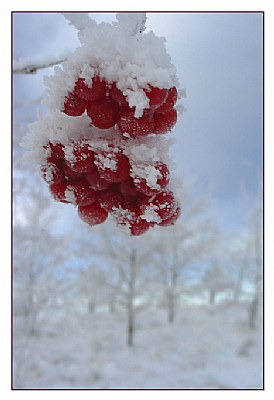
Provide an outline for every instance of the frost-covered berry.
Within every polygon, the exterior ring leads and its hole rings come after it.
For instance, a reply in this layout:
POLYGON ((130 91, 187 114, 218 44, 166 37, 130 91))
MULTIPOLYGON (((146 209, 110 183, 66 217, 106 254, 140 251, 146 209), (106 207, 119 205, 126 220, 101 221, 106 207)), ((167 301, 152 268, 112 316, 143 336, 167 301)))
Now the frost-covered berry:
POLYGON ((143 115, 139 118, 134 117, 134 110, 129 110, 122 114, 118 123, 118 127, 121 133, 126 134, 133 138, 144 136, 154 132, 155 122, 151 115, 150 110, 144 110, 143 115))
POLYGON ((108 129, 114 126, 118 122, 119 118, 119 108, 118 104, 114 101, 110 99, 105 98, 96 101, 92 101, 88 102, 87 109, 87 115, 91 118, 92 124, 96 127, 100 129, 108 129))
POLYGON ((111 85, 109 93, 112 99, 117 102, 120 108, 122 109, 126 109, 129 107, 126 96, 123 93, 117 86, 115 82, 111 85))
POLYGON ((130 232, 132 236, 139 236, 143 234, 148 231, 151 225, 145 220, 139 218, 131 225, 130 230, 130 232))
POLYGON ((145 89, 144 91, 149 100, 149 104, 151 108, 156 108, 160 106, 164 103, 167 98, 168 92, 166 88, 161 89, 157 87, 155 87, 149 84, 149 89, 145 89))
POLYGON ((67 200, 74 204, 80 205, 83 206, 91 204, 96 201, 97 198, 95 190, 94 191, 88 183, 88 182, 83 179, 78 181, 72 182, 68 184, 65 192, 65 196, 67 200))
POLYGON ((84 78, 78 78, 78 79, 75 85, 75 89, 74 90, 76 94, 80 99, 88 101, 96 101, 101 99, 105 97, 106 95, 107 88, 106 81, 97 76, 96 76, 92 78, 92 84, 90 88, 86 83, 84 78))
POLYGON ((122 195, 126 202, 133 203, 131 202, 136 202, 141 196, 140 192, 137 190, 133 182, 133 180, 132 178, 120 184, 120 190, 122 195))
POLYGON ((169 182, 170 178, 170 173, 168 168, 165 163, 158 161, 160 162, 149 163, 145 163, 132 166, 131 176, 133 177, 133 182, 137 190, 142 193, 148 196, 154 195, 162 191, 166 187, 169 182))
POLYGON ((78 116, 82 115, 85 111, 86 107, 86 101, 79 98, 75 93, 71 92, 65 97, 64 108, 63 110, 66 115, 71 116, 78 116))
POLYGON ((79 172, 77 172, 71 169, 71 168, 67 161, 63 160, 62 160, 58 162, 58 164, 62 170, 67 181, 73 181, 81 179, 83 176, 83 174, 79 172))
POLYGON ((85 174, 85 177, 88 182, 92 188, 96 191, 100 191, 109 189, 111 185, 111 182, 107 181, 99 176, 98 170, 96 168, 93 172, 85 174))
POLYGON ((157 109, 157 112, 162 113, 164 113, 172 109, 176 103, 178 94, 177 95, 177 90, 175 86, 174 86, 168 90, 168 94, 166 99, 164 103, 157 109))
POLYGON ((157 225, 161 226, 169 226, 174 225, 174 224, 177 220, 181 214, 181 209, 178 205, 177 207, 173 213, 170 217, 164 220, 162 220, 162 222, 157 225))
POLYGON ((128 158, 121 151, 115 152, 117 151, 105 151, 98 153, 95 157, 95 163, 97 167, 100 177, 110 182, 122 182, 128 180, 130 177, 130 164, 128 158))
POLYGON ((157 111, 156 109, 154 116, 155 122, 155 126, 154 133, 158 134, 162 134, 167 132, 171 130, 173 128, 177 121, 177 111, 173 108, 163 113, 159 113, 158 109, 157 111))
POLYGON ((113 216, 116 218, 117 226, 127 233, 134 236, 138 236, 146 232, 150 228, 151 224, 145 220, 141 218, 141 212, 140 208, 138 204, 129 204, 119 208, 114 211, 113 216))
POLYGON ((71 202, 66 199, 66 194, 65 194, 67 187, 67 183, 65 182, 60 182, 62 183, 55 184, 51 184, 49 187, 49 189, 54 199, 57 201, 65 203, 68 203, 71 202))
POLYGON ((63 181, 64 181, 64 176, 62 171, 55 163, 51 162, 46 162, 41 165, 41 169, 42 175, 45 180, 48 184, 57 184, 63 181))
POLYGON ((92 226, 95 225, 103 223, 107 219, 108 215, 108 212, 102 208, 98 202, 97 201, 89 205, 83 206, 79 206, 78 209, 78 214, 81 219, 86 223, 92 226))
POLYGON ((45 156, 48 162, 51 162, 56 163, 58 159, 59 160, 64 158, 64 145, 60 143, 57 143, 53 144, 52 142, 48 142, 48 144, 44 146, 45 154, 45 156))
POLYGON ((113 211, 113 209, 123 205, 124 204, 124 200, 122 195, 118 191, 113 189, 109 189, 109 190, 98 192, 98 201, 102 208, 109 212, 113 211))
POLYGON ((145 199, 142 201, 140 207, 143 213, 144 218, 148 221, 152 221, 158 224, 164 220, 165 220, 172 216, 177 206, 177 203, 172 192, 166 190, 162 192, 151 198, 145 199))
POLYGON ((81 173, 85 173, 92 172, 95 168, 94 160, 95 154, 91 147, 88 143, 83 141, 80 141, 66 147, 65 152, 65 157, 68 164, 72 170, 81 173))

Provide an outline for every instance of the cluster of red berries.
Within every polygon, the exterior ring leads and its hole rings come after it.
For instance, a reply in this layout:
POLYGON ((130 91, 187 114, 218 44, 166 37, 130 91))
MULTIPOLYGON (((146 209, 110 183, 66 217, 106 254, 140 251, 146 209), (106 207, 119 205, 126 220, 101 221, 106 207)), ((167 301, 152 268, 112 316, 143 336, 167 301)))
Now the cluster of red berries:
POLYGON ((180 208, 172 192, 167 187, 170 176, 168 168, 164 162, 149 162, 131 163, 121 147, 110 143, 100 149, 95 147, 91 141, 85 140, 71 143, 68 147, 58 143, 54 144, 50 142, 45 147, 46 158, 41 168, 44 178, 49 185, 49 189, 55 200, 65 203, 71 203, 78 207, 78 214, 82 220, 92 226, 104 222, 107 218, 109 213, 115 218, 117 225, 124 229, 132 235, 140 235, 144 233, 153 225, 168 226, 173 224, 179 216, 180 208))
MULTIPOLYGON (((65 203, 71 203, 78 207, 78 214, 82 220, 92 226, 103 223, 111 213, 118 225, 132 235, 141 235, 154 225, 167 226, 174 224, 180 214, 180 208, 172 192, 168 187, 170 173, 166 163, 159 161, 130 161, 120 136, 116 135, 112 141, 104 139, 97 140, 89 139, 83 139, 71 142, 65 146, 61 143, 53 143, 49 141, 45 148, 45 157, 41 167, 42 174, 49 185, 49 189, 55 200, 65 203)), ((117 131, 124 137, 124 142, 131 143, 128 139, 133 140, 149 134, 163 134, 172 129, 177 119, 177 113, 174 107, 177 100, 177 88, 173 87, 169 89, 159 88, 149 85, 147 89, 143 89, 148 101, 149 106, 143 110, 143 114, 138 119, 135 115, 135 107, 130 107, 127 98, 115 83, 110 84, 98 75, 92 78, 90 87, 83 78, 78 78, 73 91, 69 92, 64 101, 63 112, 69 116, 81 116, 85 111, 91 120, 91 124, 98 129, 108 129, 115 126, 114 137, 117 131)))
POLYGON ((174 107, 177 100, 177 90, 175 86, 169 89, 163 88, 158 88, 149 84, 147 89, 143 90, 148 99, 149 107, 144 109, 142 116, 138 118, 135 115, 135 107, 130 107, 126 97, 118 87, 116 83, 108 84, 106 80, 97 75, 91 79, 91 87, 88 86, 83 78, 78 78, 72 91, 66 96, 63 109, 64 113, 69 116, 80 116, 86 111, 91 120, 92 124, 99 129, 108 129, 116 125, 118 130, 123 134, 133 138, 144 136, 151 133, 158 134, 162 134, 171 130, 176 123, 177 119, 177 113, 174 107))

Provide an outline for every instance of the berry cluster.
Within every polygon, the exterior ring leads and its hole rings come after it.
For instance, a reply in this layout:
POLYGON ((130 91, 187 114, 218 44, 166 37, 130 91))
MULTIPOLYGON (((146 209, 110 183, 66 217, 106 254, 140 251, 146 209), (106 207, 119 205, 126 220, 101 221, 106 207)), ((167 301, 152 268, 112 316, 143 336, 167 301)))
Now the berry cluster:
POLYGON ((122 145, 114 141, 100 140, 95 141, 82 139, 72 142, 66 146, 60 143, 49 142, 44 148, 45 152, 45 160, 40 167, 44 178, 49 185, 49 189, 55 200, 65 203, 71 203, 78 207, 78 214, 82 220, 92 226, 104 222, 110 213, 114 218, 118 226, 125 230, 132 235, 140 235, 146 232, 153 225, 167 226, 172 225, 180 215, 180 208, 171 190, 167 188, 171 174, 165 163, 159 161, 155 162, 131 162, 122 145))
POLYGON ((86 111, 91 120, 92 125, 100 129, 109 129, 117 124, 117 128, 120 132, 128 137, 134 138, 144 136, 152 133, 157 134, 162 134, 171 130, 176 123, 177 119, 177 113, 174 107, 177 100, 177 90, 175 86, 169 89, 164 88, 160 88, 150 85, 143 91, 147 98, 149 106, 145 108, 141 117, 137 118, 135 115, 135 108, 129 106, 127 98, 117 86, 116 82, 109 84, 97 74, 87 84, 84 78, 79 78, 75 83, 74 90, 70 92, 65 98, 63 110, 66 115, 71 116, 80 116, 86 111))
POLYGON ((180 214, 180 208, 172 192, 169 188, 170 172, 166 164, 162 161, 138 160, 129 156, 128 147, 137 140, 149 134, 163 134, 171 130, 177 120, 177 113, 175 107, 177 99, 177 90, 175 86, 169 89, 157 87, 150 85, 143 89, 141 95, 145 97, 147 106, 140 117, 136 117, 136 108, 129 105, 128 99, 119 88, 117 83, 110 83, 96 74, 89 82, 80 77, 76 80, 73 91, 69 92, 65 98, 62 111, 68 116, 73 117, 80 116, 86 112, 92 124, 101 134, 97 137, 85 137, 81 134, 81 139, 69 139, 68 144, 50 141, 44 146, 45 154, 41 167, 42 174, 49 186, 49 190, 56 201, 73 204, 77 207, 80 218, 91 226, 103 223, 110 213, 114 218, 118 226, 132 235, 142 235, 153 225, 168 226, 174 224, 180 214), (111 130, 108 136, 102 130, 111 130))

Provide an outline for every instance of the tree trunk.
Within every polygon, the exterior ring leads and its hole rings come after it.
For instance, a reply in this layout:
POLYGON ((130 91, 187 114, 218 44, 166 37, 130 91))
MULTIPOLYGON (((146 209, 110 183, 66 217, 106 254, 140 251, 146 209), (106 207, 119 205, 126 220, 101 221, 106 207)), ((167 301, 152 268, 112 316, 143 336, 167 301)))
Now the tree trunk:
POLYGON ((134 342, 133 338, 134 334, 134 305, 135 289, 136 267, 136 250, 132 248, 131 250, 130 257, 130 265, 129 284, 128 291, 127 310, 128 316, 127 337, 127 342, 128 346, 132 347, 134 342))
POLYGON ((115 301, 114 300, 110 302, 109 303, 109 311, 110 313, 114 313, 115 311, 115 301))
POLYGON ((31 284, 29 286, 28 300, 27 309, 27 317, 29 333, 31 336, 35 336, 37 333, 37 312, 33 291, 33 286, 34 286, 32 274, 30 276, 30 280, 31 284))
POLYGON ((129 299, 128 306, 128 326, 127 339, 127 343, 129 347, 132 347, 133 345, 134 324, 134 317, 133 304, 132 299, 129 299))
POLYGON ((173 256, 174 258, 171 270, 170 282, 168 290, 168 322, 172 324, 173 322, 174 324, 175 316, 176 297, 177 279, 178 275, 177 266, 177 256, 176 249, 173 249, 173 256))
POLYGON ((258 316, 258 308, 259 300, 257 296, 254 296, 254 299, 253 299, 249 308, 249 328, 253 330, 256 328, 256 324, 258 316))
POLYGON ((215 303, 215 298, 216 294, 215 290, 212 290, 212 288, 209 292, 209 301, 210 305, 214 305, 215 303))
POLYGON ((261 302, 261 298, 262 294, 261 292, 262 288, 261 289, 262 273, 262 245, 261 222, 262 217, 259 209, 258 208, 254 217, 255 218, 254 225, 254 242, 255 240, 254 246, 256 271, 257 271, 255 279, 255 294, 249 309, 249 325, 250 329, 255 329, 258 322, 259 314, 259 306, 261 302))
POLYGON ((240 299, 240 297, 242 290, 242 285, 244 274, 244 270, 242 266, 241 267, 241 268, 235 285, 233 293, 233 299, 234 303, 238 304, 240 299))
POLYGON ((31 336, 36 336, 38 334, 37 327, 37 315, 36 311, 32 310, 29 316, 29 332, 31 336))
POLYGON ((170 293, 168 295, 168 322, 172 324, 173 323, 174 323, 175 308, 174 299, 174 295, 170 290, 170 293))
POLYGON ((88 307, 89 313, 93 313, 95 310, 95 302, 92 300, 90 300, 88 304, 88 307))

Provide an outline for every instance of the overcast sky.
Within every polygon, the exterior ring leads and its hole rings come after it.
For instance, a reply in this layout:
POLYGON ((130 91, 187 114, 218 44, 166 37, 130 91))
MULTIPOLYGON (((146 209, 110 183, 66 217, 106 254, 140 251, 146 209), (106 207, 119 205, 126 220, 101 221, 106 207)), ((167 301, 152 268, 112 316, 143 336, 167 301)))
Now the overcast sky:
MULTIPOLYGON (((153 30, 157 35, 166 37, 167 50, 177 70, 181 88, 186 88, 187 96, 182 102, 187 110, 179 119, 174 131, 177 143, 172 149, 172 154, 177 165, 178 173, 182 178, 195 177, 197 193, 210 189, 218 222, 228 231, 239 231, 244 228, 246 210, 254 200, 261 181, 262 165, 262 14, 256 13, 147 13, 147 31, 153 30)), ((48 56, 58 56, 65 51, 75 49, 79 44, 76 31, 61 15, 54 13, 14 14, 13 26, 14 30, 14 59, 44 60, 48 56)), ((14 81, 14 101, 18 103, 40 97, 43 91, 43 75, 51 73, 52 69, 47 69, 35 75, 16 75, 14 81)), ((115 20, 115 14, 90 14, 96 20, 109 22, 115 20)), ((25 117, 26 109, 16 111, 15 118, 19 121, 25 117)), ((27 113, 30 119, 35 118, 35 106, 28 106, 27 113)))

